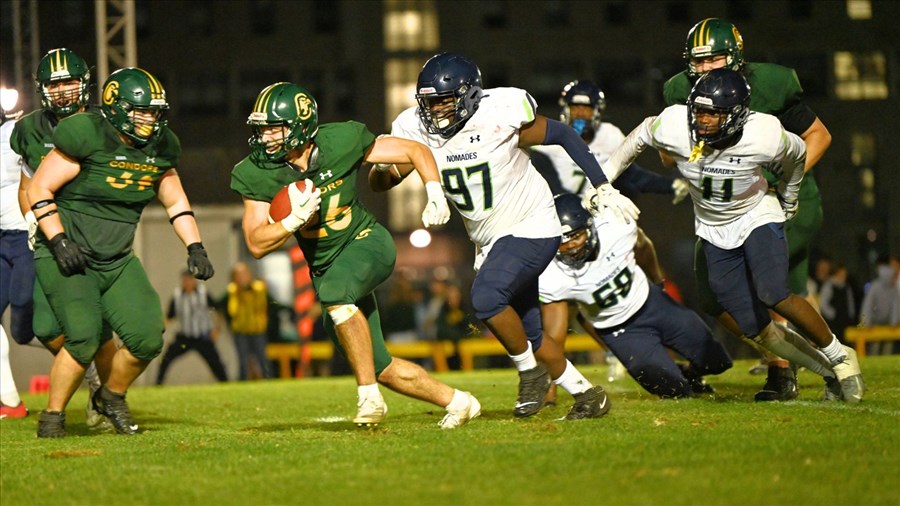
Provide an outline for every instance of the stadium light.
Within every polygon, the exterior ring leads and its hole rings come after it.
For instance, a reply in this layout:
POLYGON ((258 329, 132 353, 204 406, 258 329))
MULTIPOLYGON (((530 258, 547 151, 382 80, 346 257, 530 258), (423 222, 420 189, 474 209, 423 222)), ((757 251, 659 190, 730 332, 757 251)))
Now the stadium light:
POLYGON ((0 88, 0 107, 6 112, 12 111, 15 107, 17 103, 18 97, 18 92, 16 89, 0 88))
POLYGON ((427 230, 423 229, 417 229, 411 233, 409 238, 411 245, 417 248, 424 248, 428 246, 431 242, 431 234, 427 230))

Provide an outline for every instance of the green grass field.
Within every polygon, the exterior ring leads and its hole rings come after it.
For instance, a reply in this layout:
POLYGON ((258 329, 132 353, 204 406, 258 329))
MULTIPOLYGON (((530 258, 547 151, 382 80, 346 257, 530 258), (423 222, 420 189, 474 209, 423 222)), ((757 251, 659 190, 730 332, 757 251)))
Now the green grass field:
POLYGON ((131 437, 89 431, 84 424, 85 389, 79 390, 68 410, 68 438, 57 440, 36 439, 36 413, 46 404, 46 396, 24 396, 33 413, 26 419, 0 421, 0 501, 3 505, 66 504, 119 505, 142 504, 312 504, 709 505, 900 505, 900 356, 866 358, 862 363, 869 390, 863 404, 821 403, 821 379, 808 372, 800 373, 801 399, 790 403, 756 404, 751 398, 764 379, 747 374, 749 363, 741 360, 724 375, 709 380, 718 389, 715 397, 665 402, 645 394, 630 380, 605 383, 605 366, 581 366, 588 377, 610 390, 613 407, 604 419, 570 422, 555 421, 565 413, 572 398, 562 391, 562 404, 525 421, 512 418, 517 375, 511 369, 440 375, 448 383, 473 392, 482 401, 483 417, 457 430, 441 431, 436 425, 444 410, 388 393, 389 419, 377 429, 360 430, 348 422, 355 409, 355 387, 350 377, 182 387, 134 388, 128 397, 133 413, 145 432, 131 437))

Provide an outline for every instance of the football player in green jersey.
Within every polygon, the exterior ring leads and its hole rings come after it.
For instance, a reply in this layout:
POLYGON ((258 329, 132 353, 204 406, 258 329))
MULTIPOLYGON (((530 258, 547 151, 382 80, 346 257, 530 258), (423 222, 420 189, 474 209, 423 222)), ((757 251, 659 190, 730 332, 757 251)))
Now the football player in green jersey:
POLYGON ((52 136, 53 147, 36 172, 27 195, 39 226, 35 250, 36 276, 64 330, 65 341, 51 368, 49 404, 39 417, 38 437, 63 437, 65 433, 65 407, 102 344, 101 328, 105 319, 120 337, 124 345, 115 354, 107 381, 92 397, 95 408, 109 419, 119 434, 135 434, 138 430, 125 399, 128 388, 162 349, 163 317, 159 299, 132 247, 142 209, 155 197, 163 204, 179 239, 187 246, 188 268, 197 279, 209 279, 214 273, 176 169, 181 151, 179 140, 167 125, 164 115, 168 107, 164 88, 155 77, 143 69, 123 68, 110 75, 103 87, 100 113, 77 113, 60 121, 52 136))
POLYGON ((428 198, 422 221, 427 226, 445 224, 451 214, 438 179, 437 167, 429 149, 416 142, 390 137, 376 138, 363 124, 352 121, 319 125, 316 101, 308 91, 296 84, 280 82, 266 87, 259 95, 248 120, 254 135, 250 138, 251 154, 233 168, 231 187, 242 196, 244 204, 243 225, 244 238, 253 257, 260 258, 279 248, 294 235, 309 264, 314 288, 322 304, 326 331, 353 369, 358 386, 357 414, 352 421, 359 426, 375 426, 383 420, 388 410, 378 386, 378 382, 399 393, 444 407, 448 412, 438 424, 445 429, 459 427, 480 414, 480 405, 473 395, 456 390, 431 377, 423 368, 411 362, 390 356, 384 343, 374 291, 392 273, 397 253, 390 234, 361 203, 356 186, 357 174, 363 164, 412 163, 424 181, 428 198), (287 184, 290 188, 291 213, 277 222, 270 219, 270 201, 287 184), (302 192, 292 183, 304 179, 310 182, 302 192))
MULTIPOLYGON (((36 88, 41 98, 42 107, 24 116, 16 125, 12 133, 11 148, 23 158, 24 164, 19 183, 19 205, 28 223, 31 237, 37 226, 26 195, 35 171, 43 159, 53 148, 52 134, 60 120, 73 114, 86 111, 89 107, 90 87, 90 69, 85 61, 74 52, 66 48, 49 50, 39 63, 35 77, 36 88)), ((28 333, 13 334, 21 345, 30 342, 34 337, 55 355, 63 346, 62 328, 51 308, 40 285, 35 283, 33 274, 28 280, 31 285, 18 287, 22 293, 33 294, 29 301, 31 314, 27 317, 29 325, 28 333)), ((95 360, 84 377, 93 394, 108 375, 116 348, 115 342, 111 340, 112 332, 108 325, 104 325, 104 344, 95 356, 95 360)), ((87 425, 92 428, 103 428, 109 426, 104 417, 93 409, 93 404, 89 398, 86 411, 87 425)), ((33 272, 34 256, 29 250, 27 258, 33 272)), ((34 248, 23 244, 19 248, 34 248)))
MULTIPOLYGON (((697 23, 688 33, 684 55, 688 69, 668 79, 663 88, 666 105, 685 103, 693 85, 699 76, 715 68, 727 67, 742 72, 751 87, 750 110, 777 116, 785 129, 800 136, 806 145, 807 155, 804 171, 809 172, 821 158, 831 143, 831 136, 824 124, 802 100, 802 89, 794 70, 775 64, 746 62, 743 57, 744 43, 739 31, 734 25, 722 19, 708 18, 697 23)), ((814 177, 805 177, 801 183, 798 213, 784 226, 788 240, 790 269, 789 276, 791 292, 806 296, 809 265, 809 242, 821 227, 823 217, 820 196, 814 177)), ((798 395, 795 375, 786 361, 760 348, 769 366, 766 384, 756 395, 756 401, 791 400, 798 395)), ((695 262, 701 304, 706 312, 717 317, 722 325, 737 336, 742 335, 729 314, 716 301, 709 286, 705 255, 697 247, 695 262)), ((777 181, 780 175, 778 166, 765 174, 770 183, 777 181)))

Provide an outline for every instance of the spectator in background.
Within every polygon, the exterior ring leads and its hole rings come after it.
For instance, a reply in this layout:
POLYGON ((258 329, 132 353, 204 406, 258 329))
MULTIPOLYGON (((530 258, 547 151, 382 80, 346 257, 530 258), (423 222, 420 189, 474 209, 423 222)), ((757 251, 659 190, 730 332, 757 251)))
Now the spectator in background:
POLYGON ((399 270, 389 289, 388 299, 382 320, 382 327, 387 342, 398 343, 414 342, 419 339, 417 319, 417 307, 420 297, 409 276, 399 270))
POLYGON ((430 281, 429 290, 429 299, 423 303, 422 330, 422 338, 432 341, 443 338, 440 334, 438 327, 438 319, 445 304, 447 287, 447 283, 444 279, 434 278, 430 281))
POLYGON ((214 314, 215 303, 204 284, 199 283, 186 269, 181 275, 181 286, 175 289, 169 304, 166 316, 167 324, 174 319, 179 323, 175 340, 168 347, 162 359, 156 382, 158 386, 163 383, 167 370, 177 358, 193 350, 197 351, 203 358, 218 381, 223 382, 228 380, 225 369, 215 345, 219 332, 219 326, 214 314))
MULTIPOLYGON (((898 273, 892 265, 891 260, 886 254, 878 258, 876 268, 876 277, 868 283, 860 312, 860 324, 864 327, 869 327, 881 325, 899 325, 900 321, 897 316, 900 312, 900 293, 897 288, 897 279, 898 273)), ((868 354, 888 354, 892 352, 893 343, 888 341, 881 343, 868 343, 868 354)))
MULTIPOLYGON (((471 310, 465 303, 460 287, 454 284, 448 284, 441 281, 444 301, 440 308, 435 323, 437 339, 453 341, 455 347, 462 338, 477 332, 477 328, 469 317, 471 310)), ((448 358, 448 365, 451 370, 461 370, 459 355, 455 354, 448 358)))
POLYGON ((821 283, 818 290, 820 311, 826 321, 837 337, 842 343, 847 344, 844 338, 845 329, 849 326, 857 325, 857 298, 852 285, 848 279, 848 272, 846 266, 840 262, 836 262, 829 277, 821 283))
POLYGON ((230 283, 227 288, 226 307, 226 314, 234 341, 239 361, 239 380, 243 381, 249 379, 250 357, 255 357, 262 378, 272 377, 266 353, 268 321, 268 288, 263 280, 255 279, 248 265, 241 261, 233 266, 230 283))

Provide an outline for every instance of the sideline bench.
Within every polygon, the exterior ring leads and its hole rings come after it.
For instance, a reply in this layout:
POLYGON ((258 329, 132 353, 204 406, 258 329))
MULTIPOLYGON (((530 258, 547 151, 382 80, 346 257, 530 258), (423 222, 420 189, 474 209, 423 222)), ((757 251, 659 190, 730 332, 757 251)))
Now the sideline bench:
MULTIPOLYGON (((293 377, 290 365, 292 360, 300 360, 303 347, 308 347, 310 360, 330 360, 334 353, 334 345, 329 341, 316 341, 307 343, 269 343, 266 350, 268 359, 278 362, 280 379, 293 377)), ((406 343, 386 343, 388 350, 392 356, 403 358, 431 358, 434 362, 435 371, 444 372, 448 370, 447 357, 454 354, 454 347, 451 341, 441 340, 443 341, 418 341, 406 343)))
MULTIPOLYGON (((457 352, 460 358, 461 369, 465 371, 469 371, 474 369, 474 356, 492 356, 507 355, 507 352, 497 339, 492 337, 475 337, 460 340, 457 347, 457 352)), ((586 334, 572 334, 567 337, 566 342, 566 352, 592 351, 600 349, 599 344, 592 338, 586 334)))
POLYGON ((881 325, 883 326, 863 327, 846 327, 844 336, 846 341, 854 343, 856 352, 858 357, 866 357, 866 342, 876 342, 900 340, 900 326, 891 326, 881 325))

